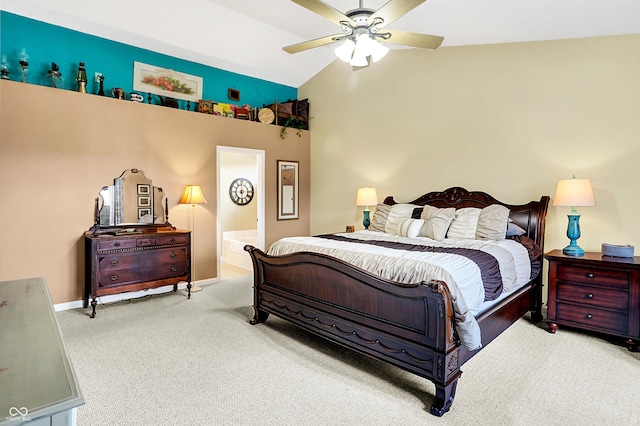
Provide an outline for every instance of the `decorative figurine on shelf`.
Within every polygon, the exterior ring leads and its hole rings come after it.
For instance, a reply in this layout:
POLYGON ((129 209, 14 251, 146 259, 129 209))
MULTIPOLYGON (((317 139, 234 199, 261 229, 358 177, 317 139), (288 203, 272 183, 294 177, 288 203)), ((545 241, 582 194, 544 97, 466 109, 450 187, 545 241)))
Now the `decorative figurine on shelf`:
POLYGON ((64 81, 61 72, 59 71, 59 67, 56 63, 52 62, 51 68, 47 73, 47 80, 50 86, 54 88, 64 88, 64 81))
POLYGON ((98 95, 101 96, 105 96, 104 87, 104 75, 100 74, 98 78, 99 78, 99 88, 98 95))
POLYGON ((78 85, 78 89, 77 91, 81 93, 87 93, 86 87, 87 85, 87 78, 85 66, 84 62, 80 62, 76 79, 78 85))
POLYGON ((29 71, 28 68, 29 63, 28 62, 29 57, 27 54, 25 49, 23 48, 19 55, 18 55, 21 68, 21 81, 25 83, 27 83, 27 75, 29 71))
POLYGON ((2 57, 0 65, 1 69, 0 74, 0 78, 3 79, 9 80, 11 79, 9 75, 9 63, 7 59, 6 55, 2 55, 2 57))

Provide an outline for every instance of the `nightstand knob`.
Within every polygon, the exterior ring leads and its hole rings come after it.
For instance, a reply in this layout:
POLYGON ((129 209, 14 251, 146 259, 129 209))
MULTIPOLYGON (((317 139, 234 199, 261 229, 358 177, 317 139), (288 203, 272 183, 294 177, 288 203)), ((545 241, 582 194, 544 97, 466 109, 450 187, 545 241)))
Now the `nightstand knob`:
POLYGON ((593 299, 593 294, 591 293, 587 293, 586 296, 588 299, 593 299))
POLYGON ((592 314, 586 314, 586 319, 592 319, 592 314))
POLYGON ((177 270, 177 268, 176 267, 172 267, 171 270, 172 272, 176 272, 177 270))
POLYGON ((588 278, 593 278, 594 276, 594 274, 592 273, 587 273, 586 276, 588 278))
POLYGON ((115 281, 118 280, 118 276, 116 275, 111 275, 110 277, 111 281, 115 281))

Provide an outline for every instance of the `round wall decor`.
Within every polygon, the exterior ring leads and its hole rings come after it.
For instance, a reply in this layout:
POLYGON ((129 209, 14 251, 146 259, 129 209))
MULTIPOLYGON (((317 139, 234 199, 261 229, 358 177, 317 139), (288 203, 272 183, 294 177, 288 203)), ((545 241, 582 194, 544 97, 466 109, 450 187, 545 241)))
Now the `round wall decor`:
POLYGON ((249 203, 253 198, 254 194, 254 188, 252 184, 248 179, 244 178, 236 178, 231 184, 229 190, 229 194, 231 199, 235 204, 240 205, 245 205, 249 203))

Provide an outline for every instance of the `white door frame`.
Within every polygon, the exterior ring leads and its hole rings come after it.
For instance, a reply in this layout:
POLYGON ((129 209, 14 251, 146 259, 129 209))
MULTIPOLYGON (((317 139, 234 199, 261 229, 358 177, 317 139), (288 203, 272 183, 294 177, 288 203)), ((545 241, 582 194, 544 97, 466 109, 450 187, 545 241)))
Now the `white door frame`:
MULTIPOLYGON (((226 146, 216 146, 217 204, 219 210, 221 203, 221 196, 228 194, 227 188, 220 188, 221 179, 220 172, 221 167, 220 160, 222 152, 233 152, 245 154, 256 155, 257 159, 257 164, 256 164, 258 180, 253 186, 256 188, 254 200, 258 203, 257 210, 257 248, 264 250, 265 240, 265 150, 260 150, 243 148, 226 146)), ((221 260, 223 244, 222 232, 221 231, 222 225, 220 219, 222 214, 217 214, 217 278, 221 280, 221 260)))

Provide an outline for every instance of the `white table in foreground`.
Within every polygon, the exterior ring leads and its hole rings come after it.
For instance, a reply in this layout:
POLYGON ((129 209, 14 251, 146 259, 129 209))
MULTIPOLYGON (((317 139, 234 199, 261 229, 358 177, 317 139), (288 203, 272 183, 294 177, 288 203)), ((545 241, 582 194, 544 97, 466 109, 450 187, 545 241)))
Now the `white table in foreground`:
POLYGON ((83 405, 84 401, 80 390, 59 329, 50 295, 44 278, 30 278, 0 282, 0 426, 10 425, 15 426, 20 424, 61 426, 75 424, 75 411, 77 407, 83 405))

